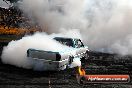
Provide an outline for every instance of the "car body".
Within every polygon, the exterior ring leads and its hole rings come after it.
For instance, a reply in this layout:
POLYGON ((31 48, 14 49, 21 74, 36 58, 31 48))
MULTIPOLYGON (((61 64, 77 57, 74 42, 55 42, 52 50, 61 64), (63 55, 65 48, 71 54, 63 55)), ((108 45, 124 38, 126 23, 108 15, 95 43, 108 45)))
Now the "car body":
POLYGON ((28 49, 27 52, 27 56, 30 60, 31 58, 35 64, 33 69, 37 69, 40 68, 42 70, 55 71, 64 70, 64 69, 76 67, 76 66, 81 65, 81 61, 82 61, 88 58, 88 51, 89 51, 87 46, 84 46, 81 40, 79 39, 68 38, 60 37, 56 37, 53 39, 67 46, 72 47, 70 48, 65 49, 67 50, 57 52, 49 51, 40 50, 34 49, 28 49))

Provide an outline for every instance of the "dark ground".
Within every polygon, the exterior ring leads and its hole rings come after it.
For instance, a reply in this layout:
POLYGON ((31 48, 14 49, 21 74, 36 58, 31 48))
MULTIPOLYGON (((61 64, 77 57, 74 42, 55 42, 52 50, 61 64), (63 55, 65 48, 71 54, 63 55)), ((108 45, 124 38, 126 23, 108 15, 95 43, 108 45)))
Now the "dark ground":
MULTIPOLYGON (((82 85, 78 84, 75 75, 75 69, 70 69, 62 71, 56 72, 39 72, 16 67, 11 65, 3 64, 0 61, 0 88, 132 88, 132 82, 121 84, 90 84, 82 85)), ((84 65, 87 74, 129 74, 131 77, 132 69, 132 64, 131 57, 128 56, 122 57, 116 55, 110 54, 100 53, 96 52, 92 52, 91 51, 89 61, 88 59, 84 65)))

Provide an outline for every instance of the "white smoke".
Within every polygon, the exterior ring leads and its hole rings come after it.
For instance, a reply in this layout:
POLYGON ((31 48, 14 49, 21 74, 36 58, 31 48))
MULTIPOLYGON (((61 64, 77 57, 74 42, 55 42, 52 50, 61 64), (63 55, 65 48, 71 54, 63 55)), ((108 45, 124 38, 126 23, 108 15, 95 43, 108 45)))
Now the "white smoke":
POLYGON ((130 0, 100 0, 102 1, 96 0, 91 0, 93 1, 87 0, 87 11, 86 15, 89 22, 90 23, 86 31, 84 31, 83 35, 84 35, 83 37, 89 45, 89 47, 93 50, 98 50, 103 52, 107 52, 116 53, 124 55, 130 54, 132 53, 131 51, 132 47, 131 42, 132 35, 131 37, 132 31, 132 20, 130 20, 132 17, 132 11, 131 13, 132 7, 132 1, 130 0), (87 33, 87 37, 86 35, 87 33))
MULTIPOLYGON (((63 46, 60 44, 55 42, 52 38, 56 36, 68 37, 77 38, 81 38, 80 30, 79 30, 84 23, 84 22, 80 17, 82 17, 80 13, 82 8, 78 7, 79 3, 81 6, 82 1, 80 0, 78 0, 79 2, 74 3, 75 0, 71 1, 71 0, 64 1, 66 0, 57 1, 59 0, 23 0, 23 2, 21 3, 19 3, 19 8, 23 10, 31 19, 34 23, 38 22, 44 32, 52 34, 53 35, 46 35, 45 33, 39 34, 39 33, 32 36, 27 36, 17 41, 13 41, 9 43, 7 47, 4 47, 4 49, 2 53, 2 61, 5 63, 15 65, 21 67, 28 68, 32 68, 34 63, 35 62, 28 59, 27 60, 26 53, 29 48, 31 48, 38 49, 48 51, 60 51, 65 50, 65 46, 63 46), (71 10, 74 11, 71 15, 71 10), (80 19, 78 19, 79 16, 80 19), (76 15, 76 19, 75 17, 76 15), (81 23, 81 27, 80 25, 81 23)), ((74 64, 81 66, 80 65, 80 60, 77 60, 74 64)), ((37 69, 41 69, 39 65, 37 68, 37 69)), ((68 48, 67 46, 66 48, 68 48)))
POLYGON ((84 41, 86 45, 88 45, 91 50, 93 50, 105 52, 123 54, 121 55, 132 54, 131 49, 132 49, 130 44, 131 40, 128 40, 128 37, 130 37, 132 33, 131 26, 132 21, 130 20, 132 17, 132 11, 131 13, 132 7, 132 1, 130 0, 23 0, 23 4, 20 6, 23 11, 40 24, 43 30, 44 31, 48 33, 65 33, 65 32, 70 30, 75 32, 77 31, 72 29, 78 29, 81 34, 82 38, 84 41), (66 30, 64 31, 60 30, 62 29, 66 30), (122 42, 126 42, 123 45, 122 42), (32 1, 32 6, 31 4, 32 1))
MULTIPOLYGON (((20 67, 27 68, 27 69, 31 68, 35 70, 43 70, 44 68, 43 64, 45 64, 41 61, 37 61, 32 59, 29 59, 27 56, 27 50, 30 49, 34 49, 47 51, 60 52, 67 50, 70 50, 71 48, 72 47, 65 46, 53 39, 56 36, 60 36, 65 37, 66 35, 65 36, 58 34, 58 35, 56 34, 48 35, 45 33, 40 33, 38 32, 31 36, 31 35, 23 37, 22 39, 15 41, 11 41, 8 45, 7 47, 4 47, 1 58, 2 58, 2 62, 20 67)), ((70 65, 73 66, 80 66, 80 62, 81 63, 79 59, 76 59, 73 64, 70 65)), ((72 52, 70 53, 75 53, 73 52, 72 52)))
POLYGON ((64 50, 67 48, 69 47, 67 47, 62 45, 54 40, 53 41, 53 37, 51 37, 51 36, 44 33, 36 33, 35 35, 31 36, 27 36, 22 38, 22 39, 15 41, 11 41, 6 48, 5 46, 4 49, 2 53, 2 62, 9 64, 15 65, 21 67, 27 68, 31 68, 32 67, 32 63, 34 62, 30 61, 29 60, 27 57, 27 50, 30 48, 41 50, 50 51, 56 51, 56 52, 64 50))
POLYGON ((86 29, 87 20, 85 20, 83 15, 84 5, 85 4, 84 2, 85 0, 84 1, 80 0, 23 0, 23 3, 19 6, 33 21, 38 22, 44 32, 51 33, 59 33, 61 32, 62 34, 62 28, 67 30, 71 29, 69 30, 76 29, 86 29))
MULTIPOLYGON (((131 17, 132 19, 132 11, 131 13, 132 7, 132 1, 130 0, 23 0, 23 1, 19 6, 19 8, 23 10, 30 18, 34 22, 38 22, 41 27, 43 31, 49 34, 52 34, 60 36, 72 37, 76 37, 81 38, 84 40, 85 44, 87 44, 91 50, 93 50, 105 52, 116 53, 124 55, 131 54, 132 52, 132 22, 131 17), (59 33, 59 35, 57 34, 55 33, 59 33)), ((44 41, 43 43, 39 42, 40 43, 34 42, 42 38, 40 37, 35 36, 33 40, 32 38, 33 41, 30 41, 30 37, 27 37, 17 41, 11 42, 9 44, 4 50, 2 56, 2 57, 7 59, 2 59, 5 63, 7 62, 15 64, 19 66, 19 63, 25 63, 25 68, 27 64, 23 61, 17 62, 13 61, 15 56, 20 58, 21 54, 20 50, 21 51, 25 53, 28 47, 24 45, 28 45, 28 44, 24 42, 29 41, 30 49, 31 48, 37 48, 47 50, 56 50, 54 47, 59 46, 61 50, 61 47, 58 45, 51 47, 51 46, 55 42, 49 42, 45 41, 46 39, 40 41, 44 41), (16 53, 17 52, 12 53, 13 49, 14 49, 14 51, 18 49, 16 48, 20 48, 21 49, 16 53), (12 58, 12 60, 8 61, 9 58, 12 58), (23 40, 23 39, 27 41, 21 41, 23 40), (45 46, 41 45, 45 44, 45 46)), ((48 37, 44 35, 43 35, 43 37, 48 37)), ((26 54, 23 55, 26 57, 26 54)))

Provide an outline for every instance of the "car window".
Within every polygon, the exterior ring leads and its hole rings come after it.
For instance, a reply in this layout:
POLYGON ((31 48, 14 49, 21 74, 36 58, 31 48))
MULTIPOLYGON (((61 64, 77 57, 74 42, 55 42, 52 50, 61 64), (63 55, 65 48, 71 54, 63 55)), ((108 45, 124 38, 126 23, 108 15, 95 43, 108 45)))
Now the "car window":
POLYGON ((83 42, 82 44, 81 39, 80 41, 79 39, 75 41, 75 47, 77 48, 84 47, 83 42))
POLYGON ((54 39, 64 45, 71 47, 73 47, 73 44, 72 39, 54 39))

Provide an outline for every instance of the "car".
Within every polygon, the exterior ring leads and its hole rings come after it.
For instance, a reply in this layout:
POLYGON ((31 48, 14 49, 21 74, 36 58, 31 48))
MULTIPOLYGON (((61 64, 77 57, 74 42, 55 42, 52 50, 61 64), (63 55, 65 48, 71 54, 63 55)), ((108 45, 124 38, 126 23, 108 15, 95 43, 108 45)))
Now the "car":
POLYGON ((56 37, 54 38, 53 39, 60 43, 69 47, 70 47, 72 48, 67 48, 67 50, 55 52, 53 51, 48 51, 33 49, 31 48, 27 50, 27 55, 28 59, 32 59, 35 64, 33 69, 40 68, 42 69, 40 70, 49 71, 58 71, 70 68, 78 67, 77 66, 82 64, 79 62, 84 62, 87 58, 88 60, 88 53, 89 51, 88 46, 84 46, 84 45, 80 39, 74 38, 57 37, 56 37))

